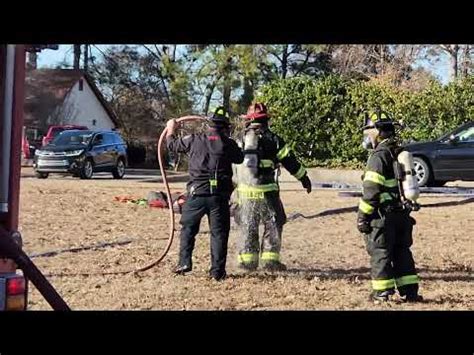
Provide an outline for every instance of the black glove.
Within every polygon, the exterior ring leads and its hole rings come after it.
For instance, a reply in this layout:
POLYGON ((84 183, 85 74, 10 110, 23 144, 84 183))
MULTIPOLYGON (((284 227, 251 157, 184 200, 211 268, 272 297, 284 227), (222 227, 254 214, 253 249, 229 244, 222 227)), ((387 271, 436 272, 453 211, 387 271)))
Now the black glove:
POLYGON ((372 231, 372 226, 371 226, 369 221, 365 219, 361 218, 358 218, 357 224, 357 228, 359 231, 360 232, 364 234, 370 234, 372 231))
POLYGON ((306 173, 302 179, 300 180, 302 184, 303 188, 305 188, 308 194, 309 193, 312 191, 312 187, 311 182, 306 173))

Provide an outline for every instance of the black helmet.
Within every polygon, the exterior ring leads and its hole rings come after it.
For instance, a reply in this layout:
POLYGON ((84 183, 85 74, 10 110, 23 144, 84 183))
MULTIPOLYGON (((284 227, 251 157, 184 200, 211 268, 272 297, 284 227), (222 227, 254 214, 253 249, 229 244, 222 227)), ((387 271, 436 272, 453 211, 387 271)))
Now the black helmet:
POLYGON ((215 109, 211 117, 209 117, 210 122, 215 125, 220 126, 228 126, 230 125, 230 121, 228 112, 226 111, 224 107, 220 106, 215 109))

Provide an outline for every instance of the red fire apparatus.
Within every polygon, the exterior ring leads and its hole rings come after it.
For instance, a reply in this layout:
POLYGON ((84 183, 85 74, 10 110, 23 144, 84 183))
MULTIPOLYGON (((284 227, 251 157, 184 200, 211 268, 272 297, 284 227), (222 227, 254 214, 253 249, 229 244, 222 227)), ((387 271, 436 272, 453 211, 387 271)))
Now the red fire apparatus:
POLYGON ((27 305, 28 281, 34 285, 54 310, 69 310, 67 305, 36 266, 22 250, 22 238, 18 231, 19 199, 22 140, 25 69, 25 61, 26 51, 39 51, 52 46, 0 45, 0 310, 26 310, 27 305))

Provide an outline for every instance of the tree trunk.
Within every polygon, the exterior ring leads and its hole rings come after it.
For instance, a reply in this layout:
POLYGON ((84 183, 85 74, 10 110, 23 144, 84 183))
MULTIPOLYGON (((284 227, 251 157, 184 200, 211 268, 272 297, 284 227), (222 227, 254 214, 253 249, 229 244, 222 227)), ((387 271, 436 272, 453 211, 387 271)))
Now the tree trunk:
POLYGON ((89 45, 85 44, 87 45, 84 45, 84 71, 87 72, 88 70, 89 53, 89 45))
POLYGON ((285 79, 287 75, 288 67, 288 60, 289 52, 288 54, 289 45, 284 45, 284 50, 282 56, 282 78, 285 79))
POLYGON ((252 102, 254 97, 254 92, 253 87, 249 78, 248 77, 244 77, 243 81, 243 91, 244 89, 242 96, 240 100, 240 110, 241 112, 245 112, 252 102))
POLYGON ((229 56, 227 60, 227 63, 224 69, 224 73, 223 102, 223 106, 227 112, 230 110, 230 106, 231 86, 231 70, 232 58, 229 56))
POLYGON ((224 82, 223 95, 223 106, 226 111, 229 111, 230 109, 230 102, 231 90, 231 86, 229 80, 227 80, 224 82))
POLYGON ((37 69, 37 52, 32 52, 28 53, 28 61, 27 65, 28 69, 34 70, 37 69))
POLYGON ((384 58, 384 45, 380 45, 380 72, 383 76, 384 72, 384 65, 385 67, 384 58))
POLYGON ((81 45, 78 44, 74 44, 76 45, 73 45, 74 52, 74 56, 73 69, 78 70, 80 69, 81 48, 81 45))
POLYGON ((173 45, 172 55, 171 58, 172 62, 175 62, 176 60, 176 55, 177 45, 173 45))
POLYGON ((458 61, 459 45, 454 45, 451 55, 452 59, 452 66, 453 78, 456 79, 458 78, 458 61))
POLYGON ((208 115, 210 103, 212 96, 213 95, 216 83, 214 82, 207 86, 206 91, 205 102, 204 113, 206 116, 208 115))
POLYGON ((469 45, 465 45, 463 49, 463 57, 462 68, 461 73, 462 71, 462 77, 464 78, 468 77, 471 65, 471 63, 472 65, 470 56, 471 46, 469 45))

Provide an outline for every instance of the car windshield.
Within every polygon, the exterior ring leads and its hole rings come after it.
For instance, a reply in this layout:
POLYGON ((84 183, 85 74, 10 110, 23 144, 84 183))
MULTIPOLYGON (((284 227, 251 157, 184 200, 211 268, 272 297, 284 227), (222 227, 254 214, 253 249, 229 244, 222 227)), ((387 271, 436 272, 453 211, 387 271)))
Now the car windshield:
POLYGON ((59 127, 56 127, 52 129, 51 134, 54 138, 55 137, 60 133, 63 131, 64 131, 64 129, 59 127))
POLYGON ((87 145, 92 137, 92 132, 88 131, 64 131, 55 138, 50 144, 58 146, 63 145, 87 145))
POLYGON ((458 134, 460 131, 460 127, 458 127, 454 130, 452 130, 444 134, 437 138, 438 141, 447 141, 451 135, 452 136, 454 134, 458 134))
POLYGON ((454 136, 457 137, 458 137, 460 142, 470 142, 474 141, 474 126, 472 126, 467 129, 463 130, 454 136))

